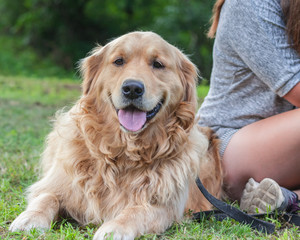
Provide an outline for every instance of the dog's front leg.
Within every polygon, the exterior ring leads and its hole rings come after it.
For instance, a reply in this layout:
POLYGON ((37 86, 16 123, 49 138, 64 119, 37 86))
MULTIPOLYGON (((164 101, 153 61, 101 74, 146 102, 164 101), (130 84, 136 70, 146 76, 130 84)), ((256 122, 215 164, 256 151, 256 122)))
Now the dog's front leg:
POLYGON ((121 214, 114 219, 103 223, 101 227, 97 231, 94 237, 94 240, 98 240, 107 239, 112 235, 114 240, 133 240, 134 238, 146 233, 161 233, 167 229, 174 221, 174 210, 172 211, 166 207, 150 206, 136 206, 127 208, 121 212, 121 214))
POLYGON ((52 221, 54 221, 58 214, 59 208, 59 202, 55 195, 48 193, 44 193, 30 200, 27 209, 23 212, 15 219, 11 225, 9 230, 13 232, 18 231, 28 231, 34 228, 38 229, 43 230, 49 229, 52 221))

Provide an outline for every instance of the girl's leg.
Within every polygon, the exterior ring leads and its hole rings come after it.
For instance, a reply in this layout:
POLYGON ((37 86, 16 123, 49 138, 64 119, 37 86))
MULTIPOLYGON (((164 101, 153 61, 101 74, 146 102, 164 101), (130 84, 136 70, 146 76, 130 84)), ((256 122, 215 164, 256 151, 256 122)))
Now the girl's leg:
POLYGON ((233 136, 226 149, 223 158, 223 166, 225 173, 225 177, 224 181, 227 187, 229 196, 235 200, 239 200, 246 183, 251 176, 255 181, 259 182, 265 178, 270 178, 275 180, 279 185, 295 191, 300 194, 300 109, 296 109, 291 111, 279 114, 263 120, 251 124, 241 129, 233 136))

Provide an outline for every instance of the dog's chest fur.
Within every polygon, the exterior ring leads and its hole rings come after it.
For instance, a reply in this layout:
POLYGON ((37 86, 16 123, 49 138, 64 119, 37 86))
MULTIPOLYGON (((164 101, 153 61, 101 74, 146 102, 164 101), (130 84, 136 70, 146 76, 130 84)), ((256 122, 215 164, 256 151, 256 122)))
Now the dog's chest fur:
POLYGON ((189 179, 194 177, 198 158, 193 157, 197 154, 191 149, 187 149, 177 156, 170 158, 157 158, 154 162, 148 163, 142 159, 135 161, 130 159, 128 151, 124 151, 121 155, 112 159, 101 152, 98 159, 93 158, 86 148, 86 156, 73 165, 73 171, 72 187, 75 194, 70 193, 69 198, 73 200, 67 203, 74 202, 65 206, 65 210, 74 218, 78 221, 85 224, 91 222, 98 223, 102 220, 114 219, 124 208, 136 205, 157 205, 170 207, 170 203, 178 205, 172 207, 179 207, 183 209, 185 200, 186 202, 189 179), (82 193, 78 196, 78 189, 82 193))
MULTIPOLYGON (((188 188, 188 173, 192 171, 189 168, 190 164, 178 158, 170 160, 152 165, 144 166, 139 166, 138 162, 134 162, 130 160, 116 159, 115 162, 124 161, 119 169, 116 163, 106 164, 103 160, 95 161, 90 165, 86 166, 82 163, 81 167, 88 169, 92 169, 89 177, 79 180, 74 187, 80 189, 82 194, 82 199, 79 199, 75 205, 76 209, 70 206, 66 206, 67 211, 77 220, 84 223, 91 222, 97 223, 101 220, 108 220, 115 217, 125 208, 129 206, 140 205, 154 205, 158 204, 167 206, 171 199, 182 198, 184 193, 188 188), (78 211, 80 208, 78 202, 82 203, 82 211, 78 211)), ((88 161, 84 164, 90 164, 88 161)))
MULTIPOLYGON (((173 130, 167 133, 163 125, 155 125, 155 136, 151 135, 148 139, 144 137, 124 134, 118 130, 120 126, 113 124, 109 128, 106 126, 94 128, 90 119, 84 119, 77 123, 73 118, 73 114, 66 114, 62 120, 63 124, 57 123, 55 129, 49 136, 48 140, 49 148, 44 154, 44 158, 52 158, 60 151, 60 156, 53 162, 44 164, 44 169, 53 169, 57 165, 64 169, 63 173, 56 173, 48 178, 55 180, 57 174, 61 174, 60 179, 65 179, 64 186, 52 186, 56 190, 63 189, 67 191, 56 193, 60 196, 61 208, 79 222, 84 224, 92 222, 97 224, 104 220, 114 219, 124 208, 136 205, 158 205, 176 209, 180 208, 182 213, 188 193, 189 181, 193 181, 199 169, 199 164, 202 156, 206 150, 208 145, 202 134, 194 126, 187 135, 182 128, 170 124, 173 130), (55 146, 62 146, 61 150, 55 146)), ((51 175, 51 171, 47 170, 46 174, 51 175)))

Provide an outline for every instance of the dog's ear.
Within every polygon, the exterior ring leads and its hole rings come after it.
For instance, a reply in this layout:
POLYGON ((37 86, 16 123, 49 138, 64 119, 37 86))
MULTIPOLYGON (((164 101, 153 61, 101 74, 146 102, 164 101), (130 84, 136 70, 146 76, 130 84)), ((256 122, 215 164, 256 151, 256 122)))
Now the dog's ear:
POLYGON ((192 105, 196 111, 197 105, 197 101, 196 84, 198 77, 198 70, 194 64, 189 60, 187 56, 180 52, 179 55, 179 64, 180 73, 179 73, 182 83, 184 90, 184 92, 183 101, 188 103, 192 105))
POLYGON ((96 46, 98 47, 94 48, 89 56, 83 59, 79 62, 79 67, 83 81, 82 86, 82 90, 84 95, 88 94, 93 84, 94 80, 97 76, 101 67, 103 61, 104 49, 102 46, 96 46))
POLYGON ((177 63, 179 75, 183 88, 183 97, 180 103, 176 112, 177 117, 180 123, 180 125, 185 131, 189 131, 194 124, 195 119, 195 115, 197 104, 196 83, 198 75, 198 71, 195 65, 189 60, 187 56, 186 56, 178 50, 178 63, 177 63))

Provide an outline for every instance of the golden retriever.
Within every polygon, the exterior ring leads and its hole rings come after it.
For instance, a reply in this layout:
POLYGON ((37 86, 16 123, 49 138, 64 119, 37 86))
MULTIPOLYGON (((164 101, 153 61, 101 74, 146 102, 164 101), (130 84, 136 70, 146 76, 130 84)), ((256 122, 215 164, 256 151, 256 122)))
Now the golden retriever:
POLYGON ((68 112, 60 113, 47 140, 47 145, 42 158, 43 175, 40 180, 29 188, 28 205, 25 211, 16 218, 10 227, 10 231, 27 230, 32 228, 49 229, 51 224, 60 214, 67 214, 82 224, 102 224, 95 234, 94 239, 105 239, 113 233, 113 239, 132 239, 146 233, 162 233, 174 222, 182 219, 185 210, 191 209, 196 211, 209 209, 210 205, 200 193, 194 182, 198 174, 211 193, 216 196, 220 193, 222 174, 217 152, 217 144, 208 129, 200 129, 195 120, 195 114, 197 101, 195 82, 197 78, 197 69, 183 53, 153 32, 133 32, 113 40, 103 47, 99 46, 94 49, 91 54, 81 62, 81 70, 83 78, 82 95, 76 104, 68 112))

